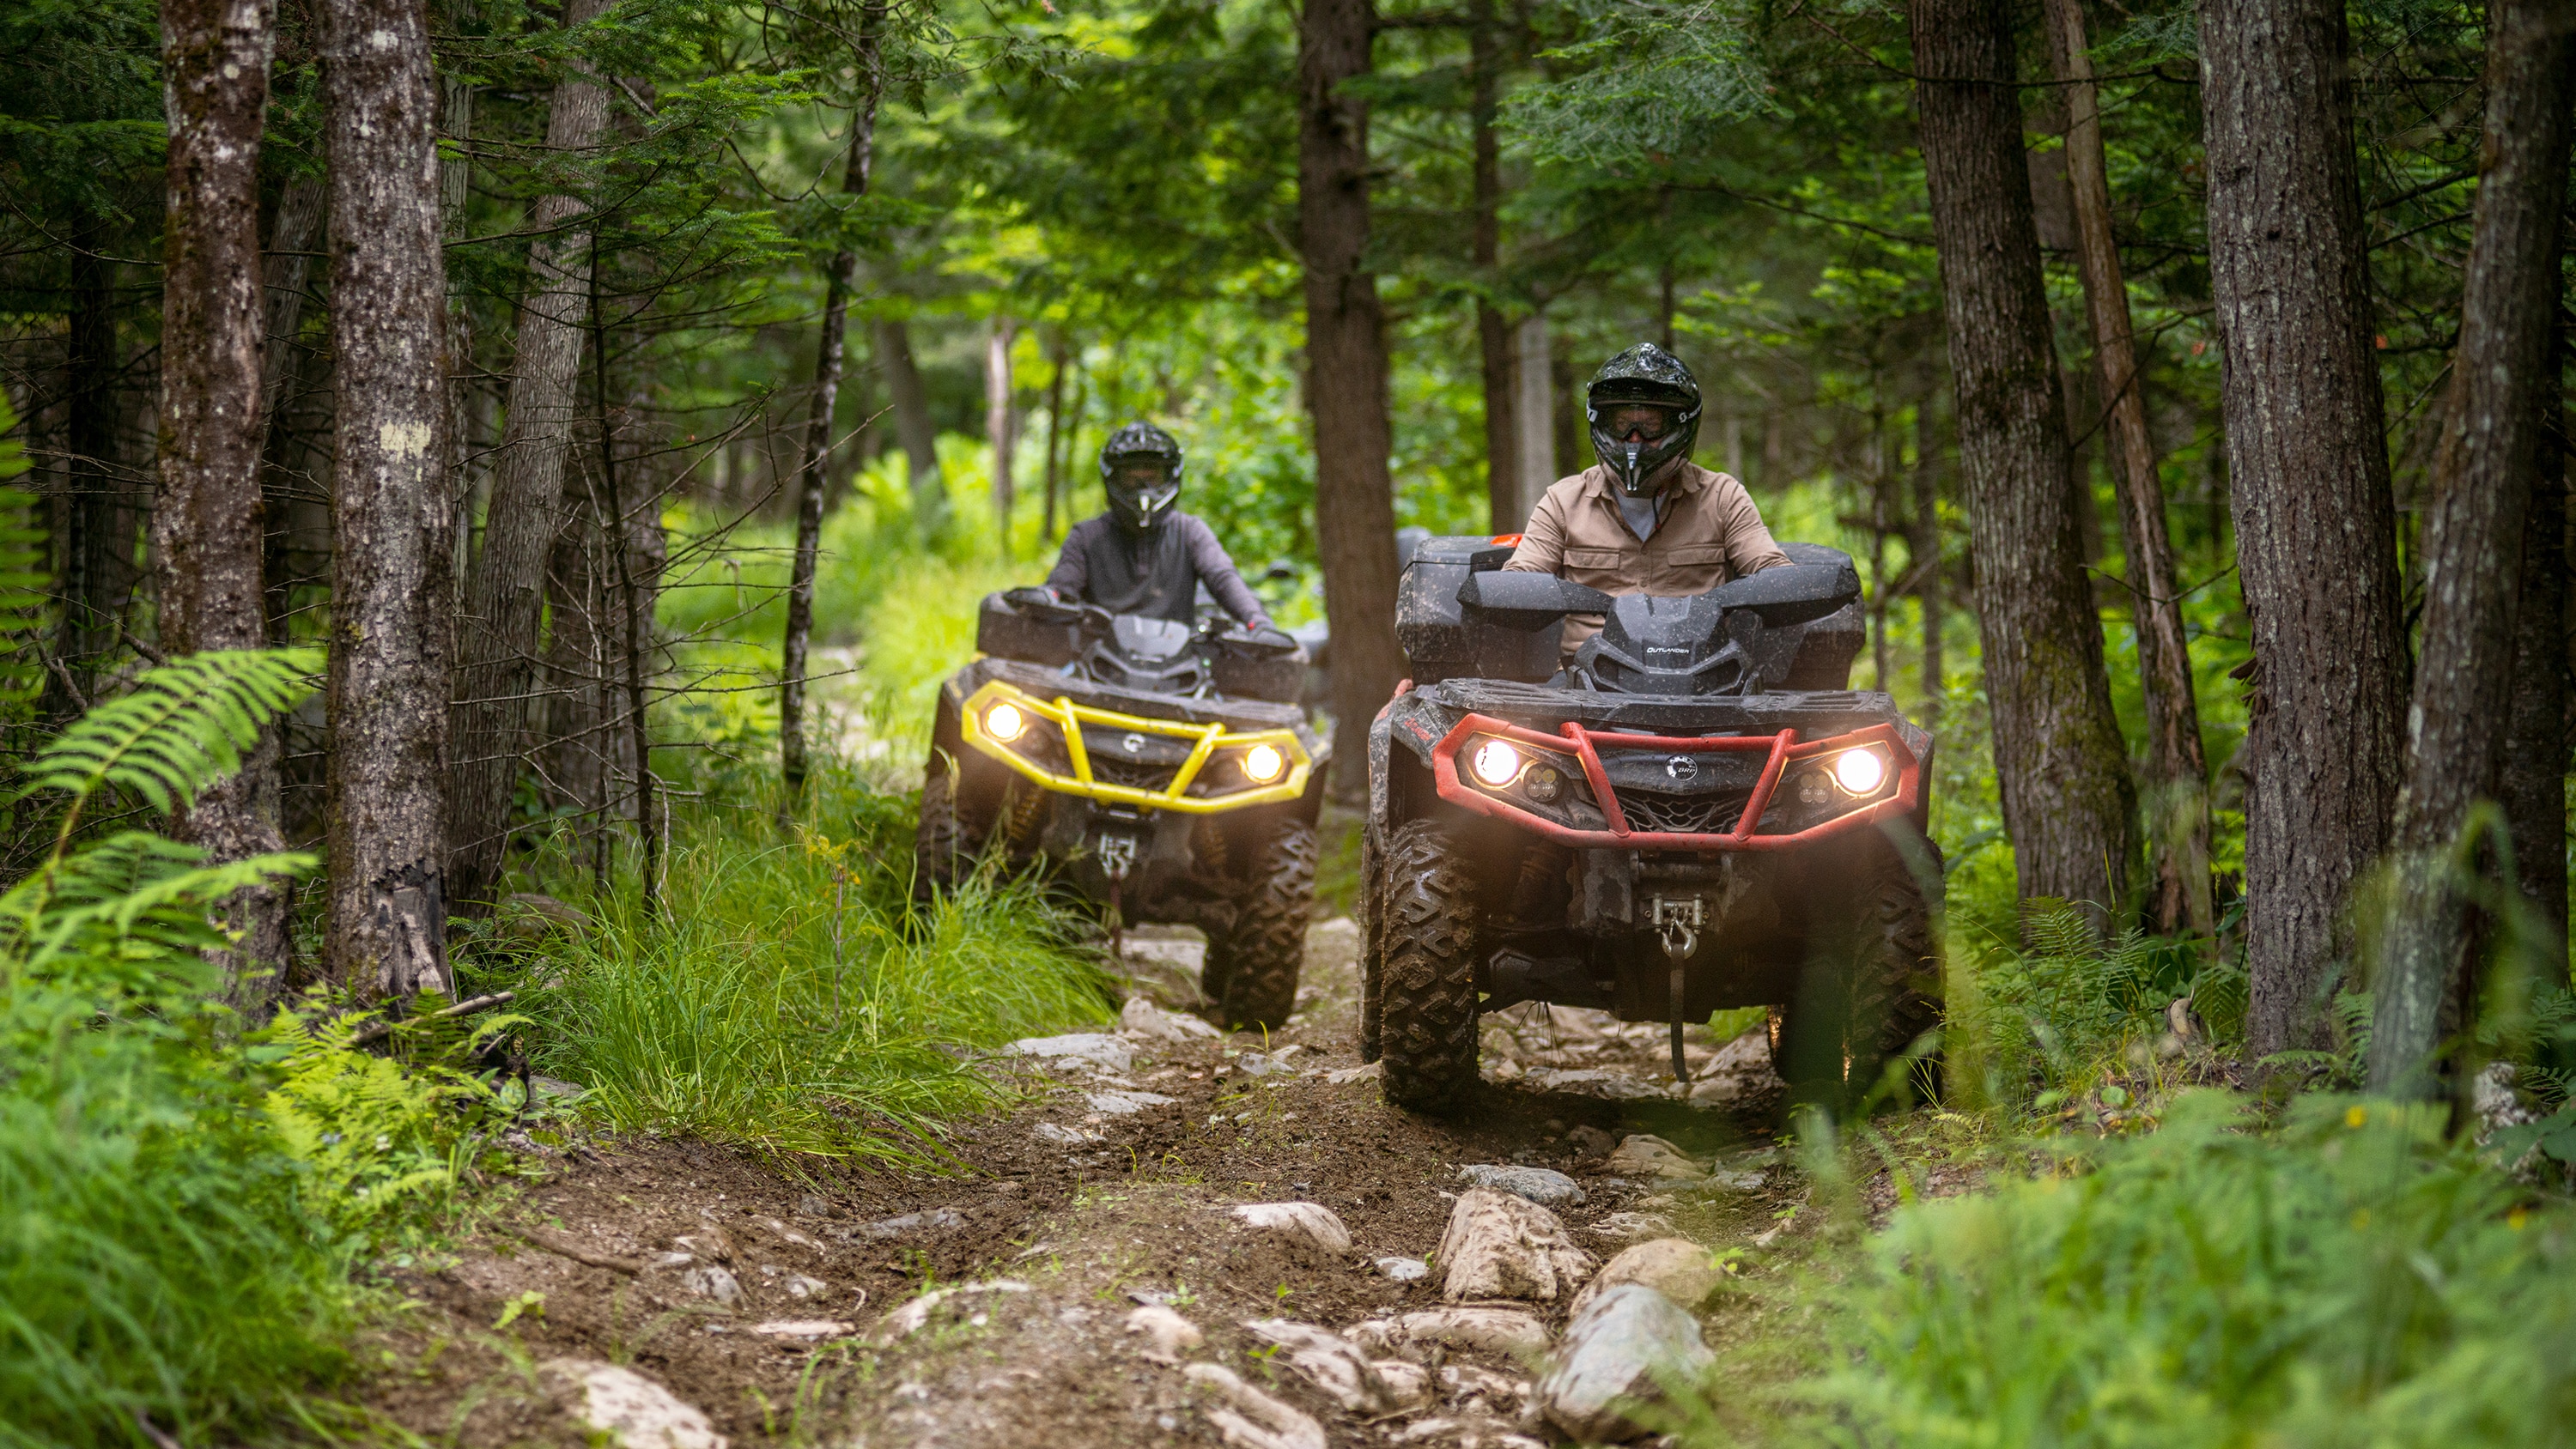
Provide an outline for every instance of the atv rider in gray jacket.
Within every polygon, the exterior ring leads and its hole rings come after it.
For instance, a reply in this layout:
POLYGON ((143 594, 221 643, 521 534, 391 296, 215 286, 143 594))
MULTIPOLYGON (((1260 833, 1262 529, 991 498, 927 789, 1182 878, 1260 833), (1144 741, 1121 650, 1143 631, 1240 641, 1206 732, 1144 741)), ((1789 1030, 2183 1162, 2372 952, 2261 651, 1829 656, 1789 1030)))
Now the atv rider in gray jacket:
POLYGON ((1172 436, 1152 424, 1136 421, 1117 430, 1102 447, 1099 463, 1109 511, 1072 527, 1044 587, 1061 601, 1084 601, 1117 614, 1153 617, 1187 625, 1196 622, 1196 588, 1203 583, 1221 606, 1249 629, 1272 629, 1268 615, 1204 520, 1175 509, 1183 470, 1182 449, 1172 436))

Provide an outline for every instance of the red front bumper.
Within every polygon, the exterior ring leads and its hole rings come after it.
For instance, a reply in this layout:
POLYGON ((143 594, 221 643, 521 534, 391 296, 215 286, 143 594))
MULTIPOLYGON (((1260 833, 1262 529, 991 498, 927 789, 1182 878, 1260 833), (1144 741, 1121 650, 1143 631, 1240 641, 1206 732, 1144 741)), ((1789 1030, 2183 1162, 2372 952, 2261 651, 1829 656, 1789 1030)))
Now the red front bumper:
POLYGON ((1789 850, 1915 812, 1920 798, 1920 764, 1891 723, 1802 743, 1793 728, 1773 735, 1683 738, 1596 731, 1568 721, 1556 737, 1470 712, 1431 750, 1438 795, 1458 806, 1518 825, 1553 840, 1573 846, 1709 852, 1789 850), (1766 758, 1734 831, 1722 833, 1631 831, 1600 760, 1601 746, 1674 754, 1763 751, 1766 758), (1574 756, 1607 823, 1607 829, 1585 829, 1553 821, 1518 803, 1478 789, 1460 778, 1455 756, 1469 738, 1494 735, 1551 754, 1574 756), (1894 789, 1865 805, 1799 832, 1766 835, 1754 833, 1788 767, 1796 761, 1872 744, 1886 748, 1894 774, 1894 789))

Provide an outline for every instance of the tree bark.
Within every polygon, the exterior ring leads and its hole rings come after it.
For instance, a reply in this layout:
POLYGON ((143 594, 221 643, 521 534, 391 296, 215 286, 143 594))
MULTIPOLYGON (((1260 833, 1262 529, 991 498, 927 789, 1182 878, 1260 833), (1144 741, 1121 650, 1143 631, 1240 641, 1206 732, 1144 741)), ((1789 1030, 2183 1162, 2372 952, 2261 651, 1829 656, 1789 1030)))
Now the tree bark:
MULTIPOLYGON (((259 164, 274 38, 274 0, 164 0, 162 16, 168 133, 159 447, 160 495, 152 524, 159 565, 159 646, 170 655, 260 648, 267 642, 260 473, 263 426, 263 319, 259 235, 259 164)), ((204 848, 213 862, 233 862, 280 850, 278 730, 265 728, 236 773, 210 786, 175 821, 178 837, 204 848)), ((238 949, 219 953, 227 998, 252 1019, 265 1018, 290 949, 284 889, 239 891, 224 904, 228 927, 241 933, 238 949)))
MULTIPOLYGON (((856 251, 844 244, 833 254, 827 272, 814 381, 798 475, 797 528, 783 644, 780 702, 780 733, 783 785, 777 821, 783 832, 791 822, 808 772, 804 706, 816 571, 834 419, 847 346, 847 315, 857 267, 856 251)), ((878 37, 886 6, 878 3, 863 10, 856 60, 865 78, 860 102, 854 109, 844 180, 844 196, 854 201, 867 195, 873 161, 873 133, 880 90, 878 37)))
MULTIPOLYGON (((72 300, 66 336, 66 491, 62 636, 57 651, 78 683, 80 698, 95 698, 98 675, 120 633, 133 585, 134 520, 130 499, 116 467, 119 358, 114 308, 114 265, 96 249, 106 243, 101 228, 92 227, 77 237, 70 265, 72 300)), ((49 715, 78 714, 81 705, 58 696, 48 681, 49 715)))
POLYGON ((296 444, 280 424, 301 374, 300 334, 310 273, 310 253, 321 225, 325 190, 319 177, 298 174, 282 185, 263 260, 264 322, 260 430, 263 531, 263 583, 270 643, 287 643, 296 569, 296 482, 288 466, 296 444))
POLYGON ((2223 365, 2222 395, 2232 508, 2256 665, 2248 741, 2239 756, 2247 778, 2247 910, 2250 1056, 2328 1044, 2326 1001, 2340 970, 2338 916, 2352 883, 2383 845, 2403 763, 2399 734, 2406 670, 2393 515, 2353 137, 2344 9, 2337 0, 2201 0, 2200 23, 2212 284, 2223 365))
POLYGON ((936 453, 936 434, 925 388, 913 361, 906 322, 890 318, 876 323, 877 353, 886 378, 899 444, 905 451, 916 529, 924 539, 936 536, 946 525, 947 498, 936 453))
MULTIPOLYGON (((562 525, 563 476, 576 422, 592 258, 590 233, 576 224, 587 205, 577 196, 556 192, 540 197, 531 212, 530 291, 520 309, 504 425, 480 545, 466 572, 451 719, 453 751, 448 780, 450 900, 460 909, 481 909, 504 865, 514 783, 537 743, 531 731, 537 663, 541 657, 547 561, 562 525)), ((578 65, 552 90, 545 145, 556 157, 575 157, 593 148, 607 116, 607 90, 578 65)), ((606 8, 604 0, 568 0, 562 18, 566 29, 585 24, 606 8)))
POLYGON ((2526 523, 2546 435, 2544 409, 2556 403, 2553 335, 2559 288, 2561 219, 2568 197, 2571 90, 2576 90, 2576 8, 2558 0, 2500 0, 2489 11, 2485 135, 2455 365, 2456 401, 2441 444, 2428 540, 2422 637, 2407 725, 2407 769, 2392 831, 2394 883, 2375 995, 2368 1078, 2373 1091, 2420 1097, 2437 1088, 2437 1043, 2462 1025, 2445 1009, 2468 998, 2472 965, 2468 841, 2471 808, 2497 791, 2511 710, 2526 523))
POLYGON ((596 266, 591 271, 589 307, 597 431, 607 538, 615 566, 627 733, 632 745, 636 785, 635 806, 639 843, 639 905, 647 921, 657 918, 664 840, 656 798, 657 781, 652 769, 646 677, 652 606, 635 536, 639 527, 658 527, 650 498, 644 501, 639 521, 626 508, 614 420, 609 405, 608 348, 596 266))
POLYGON ((1300 19, 1299 219, 1306 307, 1307 399, 1315 430, 1317 535, 1331 641, 1336 795, 1355 799, 1366 787, 1366 729, 1397 683, 1403 663, 1392 628, 1397 566, 1389 457, 1391 442, 1383 320, 1374 276, 1364 268, 1369 225, 1367 106, 1342 90, 1344 83, 1370 72, 1373 0, 1308 0, 1300 19))
POLYGON ((1051 545, 1055 541, 1059 494, 1066 459, 1061 454, 1064 431, 1064 386, 1070 361, 1070 351, 1065 333, 1058 328, 1049 341, 1050 379, 1048 389, 1048 426, 1043 487, 1042 542, 1051 545))
POLYGON ((332 249, 332 329, 337 372, 335 526, 329 691, 328 844, 331 868, 326 952, 335 977, 353 987, 399 1000, 419 991, 452 990, 443 934, 446 920, 444 788, 450 679, 452 522, 439 436, 446 418, 446 308, 430 47, 422 0, 329 0, 324 55, 332 249))
POLYGON ((1928 389, 1917 405, 1915 424, 1917 462, 1912 484, 1912 504, 1908 541, 1913 573, 1912 589, 1919 604, 1922 630, 1920 684, 1923 693, 1922 722, 1926 729, 1936 728, 1941 718, 1945 687, 1943 634, 1946 623, 1946 582, 1939 510, 1938 439, 1933 395, 1928 389))
POLYGON ((1497 535, 1519 532, 1528 521, 1521 505, 1511 328, 1490 294, 1498 279, 1501 184, 1497 116, 1502 50, 1496 30, 1492 0, 1474 0, 1469 9, 1472 151, 1471 258, 1480 287, 1475 307, 1479 341, 1487 460, 1490 528, 1497 535))
POLYGON ((2539 479, 2530 505, 2521 564, 2522 598, 2517 612, 2513 691, 2503 776, 2503 798, 2520 888, 2551 944, 2539 954, 2552 962, 2566 960, 2568 913, 2566 830, 2568 739, 2566 728, 2568 605, 2566 582, 2566 436, 2562 422, 2544 442, 2539 479))
POLYGON ((2096 919, 2123 906, 2134 856, 2132 783, 2107 684, 2099 622, 2084 571, 2063 408, 2024 156, 2007 13, 2000 0, 1912 0, 1913 47, 1923 150, 1941 272, 1976 574, 1976 593, 2005 824, 2014 843, 2021 896, 2101 903, 2096 919))
POLYGON ((2070 120, 2064 148, 2078 252, 2106 411, 2105 448, 2117 495, 2141 673, 2148 736, 2144 803, 2149 847, 2150 918, 2159 932, 2209 935, 2213 931, 2207 765, 2199 733, 2195 684, 2180 611, 2176 573, 2121 263, 2113 231, 2102 127, 2080 0, 2047 0, 2051 40, 2070 120))

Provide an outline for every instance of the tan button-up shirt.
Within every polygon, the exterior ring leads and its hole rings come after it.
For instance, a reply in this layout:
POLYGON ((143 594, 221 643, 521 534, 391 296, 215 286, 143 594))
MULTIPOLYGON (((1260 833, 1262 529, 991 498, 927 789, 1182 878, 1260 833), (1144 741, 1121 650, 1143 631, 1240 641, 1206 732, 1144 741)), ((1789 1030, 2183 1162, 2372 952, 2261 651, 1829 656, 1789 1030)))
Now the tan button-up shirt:
MULTIPOLYGON (((1791 562, 1771 536, 1746 488, 1735 478, 1684 461, 1681 476, 1660 494, 1658 524, 1650 540, 1639 540, 1620 514, 1614 482, 1600 465, 1552 484, 1537 506, 1506 569, 1548 572, 1616 596, 1681 597, 1701 593, 1737 577, 1791 562)), ((1598 616, 1570 616, 1563 645, 1567 654, 1599 629, 1598 616)))

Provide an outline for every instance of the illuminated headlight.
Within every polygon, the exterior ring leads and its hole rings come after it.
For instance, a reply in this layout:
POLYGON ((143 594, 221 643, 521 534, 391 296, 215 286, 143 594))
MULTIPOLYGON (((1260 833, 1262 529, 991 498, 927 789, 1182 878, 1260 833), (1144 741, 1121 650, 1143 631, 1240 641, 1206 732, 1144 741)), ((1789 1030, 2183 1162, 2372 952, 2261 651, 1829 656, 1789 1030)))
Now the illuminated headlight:
POLYGON ((1266 784, 1280 777, 1286 767, 1285 757, 1279 749, 1269 744, 1256 744, 1246 751, 1241 758, 1241 768, 1247 778, 1257 784, 1266 784))
POLYGON ((1550 766, 1542 765, 1532 768, 1523 783, 1524 793, 1535 803, 1546 804, 1556 801, 1563 790, 1563 777, 1560 771, 1550 766))
POLYGON ((1864 796, 1875 792, 1884 784, 1887 774, 1887 761, 1878 750, 1865 748, 1847 751, 1832 761, 1831 770, 1836 782, 1845 791, 1856 796, 1864 796))
POLYGON ((1025 712, 1015 705, 1005 702, 992 706, 984 715, 984 726, 988 736, 1005 743, 1015 741, 1027 731, 1028 721, 1025 712))
POLYGON ((1489 787, 1500 788, 1509 784, 1519 773, 1522 763, 1521 751, 1501 739, 1486 739, 1475 746, 1470 758, 1470 767, 1477 779, 1489 787))

